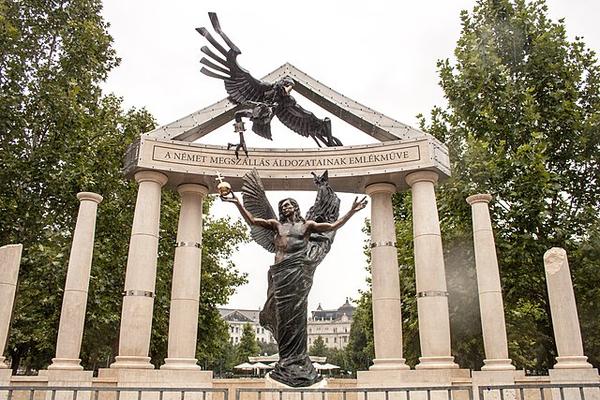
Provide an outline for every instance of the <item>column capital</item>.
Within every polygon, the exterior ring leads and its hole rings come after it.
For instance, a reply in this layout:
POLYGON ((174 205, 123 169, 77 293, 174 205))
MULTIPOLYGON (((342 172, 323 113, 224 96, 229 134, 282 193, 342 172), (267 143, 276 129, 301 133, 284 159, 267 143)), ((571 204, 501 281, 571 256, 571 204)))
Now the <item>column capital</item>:
POLYGON ((179 194, 190 193, 196 193, 202 195, 203 197, 207 195, 209 191, 208 187, 204 186, 205 185, 190 183, 186 183, 188 184, 182 184, 177 187, 177 190, 179 194))
POLYGON ((168 177, 164 174, 156 171, 147 170, 143 170, 135 173, 135 178, 136 182, 141 183, 147 181, 156 182, 154 183, 159 183, 161 187, 165 185, 168 181, 168 177))
POLYGON ((393 194, 397 192, 397 189, 395 185, 391 183, 385 183, 381 182, 383 183, 377 183, 371 184, 365 187, 365 193, 370 196, 376 193, 380 193, 381 192, 393 194))
POLYGON ((476 194, 470 196, 466 198, 466 202, 471 205, 482 202, 487 203, 493 198, 490 194, 476 194))
POLYGON ((91 192, 79 192, 76 196, 79 201, 92 201, 98 204, 102 202, 103 198, 101 195, 91 192))
POLYGON ((436 172, 430 171, 424 170, 426 171, 419 171, 408 174, 405 178, 406 183, 411 186, 415 183, 423 181, 430 182, 434 184, 438 182, 439 176, 436 172))

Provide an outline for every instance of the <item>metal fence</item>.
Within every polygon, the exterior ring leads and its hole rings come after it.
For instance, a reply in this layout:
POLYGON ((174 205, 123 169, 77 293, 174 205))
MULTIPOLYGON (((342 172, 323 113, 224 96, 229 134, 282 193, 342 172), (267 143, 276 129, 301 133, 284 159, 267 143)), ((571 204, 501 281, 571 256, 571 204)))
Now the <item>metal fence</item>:
POLYGON ((71 387, 27 386, 0 386, 0 400, 228 400, 228 389, 204 388, 179 388, 130 387, 126 388, 116 387, 71 387))
POLYGON ((236 390, 236 400, 473 400, 473 392, 471 386, 435 386, 430 387, 406 387, 384 388, 339 388, 305 389, 253 388, 240 388, 236 390))
POLYGON ((479 400, 600 400, 600 382, 599 383, 547 384, 500 385, 482 386, 478 387, 479 400))

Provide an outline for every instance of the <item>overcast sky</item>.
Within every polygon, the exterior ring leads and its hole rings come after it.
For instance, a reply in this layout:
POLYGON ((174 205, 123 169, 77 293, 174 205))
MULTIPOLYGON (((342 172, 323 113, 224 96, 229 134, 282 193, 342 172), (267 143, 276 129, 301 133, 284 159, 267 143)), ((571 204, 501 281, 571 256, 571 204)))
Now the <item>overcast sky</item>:
MULTIPOLYGON (((445 103, 436 72, 436 60, 451 57, 460 32, 459 12, 464 9, 471 10, 475 0, 367 1, 205 1, 105 0, 103 14, 110 25, 109 31, 114 39, 114 46, 123 62, 110 75, 103 89, 123 97, 126 107, 146 107, 155 117, 159 125, 166 124, 216 102, 226 96, 222 82, 205 76, 199 72, 200 48, 206 42, 193 28, 204 26, 211 29, 207 11, 217 11, 223 30, 242 51, 238 61, 256 77, 261 77, 287 62, 346 96, 404 123, 417 126, 417 113, 428 114, 432 107, 445 103)), ((368 206, 340 230, 330 253, 317 270, 308 308, 313 311, 320 302, 324 308, 338 308, 347 297, 357 298, 359 289, 366 289, 366 259, 362 251, 367 236, 360 232, 369 213, 368 206)), ((240 270, 249 274, 249 283, 238 289, 228 306, 238 308, 261 308, 266 297, 266 274, 269 265, 273 263, 273 255, 253 243, 241 246, 234 260, 240 270)), ((550 16, 555 19, 564 17, 569 35, 583 36, 589 48, 600 50, 600 30, 596 21, 600 13, 600 2, 596 0, 549 0, 550 16)), ((249 147, 313 147, 314 141, 300 137, 277 123, 273 127, 274 142, 264 140, 251 133, 246 136, 249 147)), ((300 103, 320 117, 329 116, 332 120, 333 134, 347 144, 373 143, 372 139, 295 94, 300 103)), ((202 138, 201 143, 222 144, 237 141, 231 125, 227 125, 202 138)), ((298 199, 304 214, 314 200, 314 192, 294 193, 273 192, 268 194, 273 204, 290 195, 298 199)), ((238 217, 232 205, 215 203, 213 215, 238 217)), ((342 194, 342 214, 348 210, 355 195, 342 194)))

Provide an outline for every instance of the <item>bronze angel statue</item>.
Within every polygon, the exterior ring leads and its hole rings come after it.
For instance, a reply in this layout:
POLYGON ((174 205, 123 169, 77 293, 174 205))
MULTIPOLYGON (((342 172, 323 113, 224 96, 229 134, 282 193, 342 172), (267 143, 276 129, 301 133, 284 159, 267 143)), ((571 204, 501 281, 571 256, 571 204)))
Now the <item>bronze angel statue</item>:
POLYGON ((303 136, 313 138, 318 146, 341 146, 342 142, 332 135, 330 118, 319 119, 313 113, 302 108, 290 94, 295 84, 294 80, 287 76, 274 83, 269 83, 258 80, 238 64, 237 57, 242 52, 222 31, 216 13, 210 12, 209 17, 214 29, 224 41, 228 49, 223 46, 204 27, 196 29, 208 41, 220 55, 216 53, 207 46, 202 46, 201 51, 211 59, 203 57, 200 62, 204 65, 200 71, 207 76, 223 80, 230 100, 241 107, 235 114, 234 130, 239 134, 240 140, 239 144, 228 144, 228 149, 234 146, 236 158, 241 148, 248 157, 247 150, 243 134, 245 130, 242 118, 248 118, 252 123, 252 130, 261 137, 272 140, 270 123, 275 115, 286 127, 303 136))
POLYGON ((274 380, 293 387, 307 387, 322 379, 313 366, 307 353, 307 297, 312 286, 314 271, 330 250, 336 231, 350 219, 355 213, 366 206, 366 198, 355 199, 349 212, 338 220, 340 200, 329 185, 327 171, 320 177, 313 173, 318 190, 315 202, 308 212, 305 219, 301 216, 298 204, 294 199, 288 198, 279 201, 277 216, 268 201, 258 173, 255 169, 245 175, 242 189, 243 205, 233 192, 229 197, 220 197, 225 201, 234 203, 251 229, 251 237, 268 251, 275 253, 275 263, 269 268, 267 299, 259 318, 261 325, 271 331, 278 344, 280 359, 269 376, 274 380))

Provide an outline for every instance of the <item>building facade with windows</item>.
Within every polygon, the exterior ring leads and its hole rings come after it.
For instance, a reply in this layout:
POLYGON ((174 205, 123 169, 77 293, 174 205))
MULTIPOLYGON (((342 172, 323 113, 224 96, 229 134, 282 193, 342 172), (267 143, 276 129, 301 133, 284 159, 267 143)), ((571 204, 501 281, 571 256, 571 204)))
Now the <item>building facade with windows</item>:
MULTIPOLYGON (((307 323, 308 346, 311 346, 316 338, 321 336, 327 347, 332 348, 343 349, 348 343, 353 314, 355 307, 350 304, 347 297, 346 302, 337 309, 325 310, 319 305, 316 311, 312 311, 307 323)), ((220 308, 219 311, 222 318, 226 321, 229 326, 229 333, 230 343, 235 344, 239 343, 243 332, 243 328, 246 323, 251 325, 256 335, 257 340, 264 343, 276 343, 271 333, 259 324, 259 310, 232 309, 220 308)))
POLYGON ((352 317, 355 307, 350 304, 347 297, 346 302, 337 309, 327 310, 322 309, 320 304, 316 310, 311 312, 308 322, 308 346, 310 347, 319 336, 323 339, 326 347, 331 348, 341 349, 345 348, 348 343, 352 321, 352 317))
POLYGON ((219 311, 222 318, 226 321, 229 326, 229 333, 230 343, 235 344, 239 344, 243 331, 244 324, 250 324, 254 331, 258 341, 264 343, 275 343, 275 340, 270 332, 259 324, 259 310, 230 309, 220 308, 219 311))

